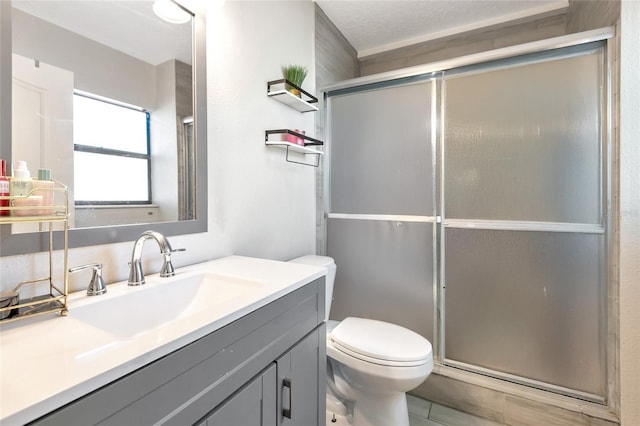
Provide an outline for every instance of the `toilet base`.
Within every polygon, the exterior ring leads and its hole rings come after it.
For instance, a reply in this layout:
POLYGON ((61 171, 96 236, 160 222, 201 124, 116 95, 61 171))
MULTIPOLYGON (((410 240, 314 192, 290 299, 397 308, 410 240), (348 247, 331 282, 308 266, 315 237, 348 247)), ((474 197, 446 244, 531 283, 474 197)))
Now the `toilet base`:
POLYGON ((409 426, 409 420, 407 402, 405 393, 378 394, 374 393, 367 393, 356 390, 357 395, 354 402, 352 426, 387 426, 391 425, 398 426, 409 426))

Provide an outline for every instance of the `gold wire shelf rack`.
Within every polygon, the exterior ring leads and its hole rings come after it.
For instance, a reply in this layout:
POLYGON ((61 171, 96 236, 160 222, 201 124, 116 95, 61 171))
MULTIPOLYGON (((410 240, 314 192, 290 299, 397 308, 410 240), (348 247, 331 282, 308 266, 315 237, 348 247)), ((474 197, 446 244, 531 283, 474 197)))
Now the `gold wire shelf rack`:
POLYGON ((34 188, 24 196, 0 196, 0 225, 14 225, 28 223, 35 223, 40 224, 39 231, 48 234, 48 252, 49 272, 48 276, 22 281, 12 290, 2 293, 2 304, 0 308, 0 323, 3 324, 24 318, 53 313, 58 313, 62 316, 66 316, 68 312, 67 300, 68 296, 68 188, 58 181, 53 180, 52 186, 47 188, 40 187, 34 188), (54 232, 63 232, 62 286, 54 281, 54 277, 54 232), (33 204, 29 198, 36 196, 35 200, 49 200, 49 204, 33 204), (21 298, 21 293, 29 293, 29 297, 21 298))

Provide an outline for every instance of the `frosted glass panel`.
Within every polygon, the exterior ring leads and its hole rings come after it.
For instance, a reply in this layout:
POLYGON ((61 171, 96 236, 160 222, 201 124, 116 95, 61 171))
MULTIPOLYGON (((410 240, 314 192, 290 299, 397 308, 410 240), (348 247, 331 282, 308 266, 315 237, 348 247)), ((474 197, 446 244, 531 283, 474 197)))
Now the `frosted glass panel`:
POLYGON ((411 329, 432 341, 434 317, 433 251, 433 223, 415 223, 388 221, 373 221, 329 218, 328 227, 328 255, 334 258, 337 268, 334 298, 330 314, 330 318, 341 320, 348 316, 358 316, 396 323, 411 329))
POLYGON ((444 155, 445 214, 447 218, 592 223, 600 223, 600 124, 601 90, 603 79, 601 69, 602 53, 594 53, 540 63, 482 72, 449 78, 443 83, 445 100, 444 155))
POLYGON ((603 236, 596 234, 582 234, 446 229, 446 278, 445 311, 446 358, 472 364, 602 396, 606 394, 605 356, 606 340, 606 291, 603 279, 603 236))
POLYGON ((431 82, 373 90, 332 97, 329 104, 331 143, 331 211, 341 213, 397 214, 433 216, 433 191, 431 144, 431 82))

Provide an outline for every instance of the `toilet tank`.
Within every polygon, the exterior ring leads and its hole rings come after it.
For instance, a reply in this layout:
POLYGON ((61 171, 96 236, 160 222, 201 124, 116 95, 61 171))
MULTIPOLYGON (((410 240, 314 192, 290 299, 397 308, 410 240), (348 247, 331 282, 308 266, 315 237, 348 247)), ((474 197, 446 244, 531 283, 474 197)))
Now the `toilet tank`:
POLYGON ((333 291, 336 272, 336 266, 333 258, 325 256, 313 255, 307 255, 290 260, 290 262, 323 267, 327 270, 326 277, 326 292, 325 321, 328 321, 333 295, 333 291))

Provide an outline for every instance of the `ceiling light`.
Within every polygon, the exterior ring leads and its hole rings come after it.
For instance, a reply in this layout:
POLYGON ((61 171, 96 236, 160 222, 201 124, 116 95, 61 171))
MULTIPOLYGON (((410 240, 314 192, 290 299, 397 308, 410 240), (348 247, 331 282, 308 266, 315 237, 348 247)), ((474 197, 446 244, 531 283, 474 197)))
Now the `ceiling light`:
POLYGON ((156 15, 162 19, 168 22, 176 24, 180 24, 185 23, 190 21, 192 17, 189 13, 176 3, 172 0, 155 0, 153 6, 153 10, 156 15))

